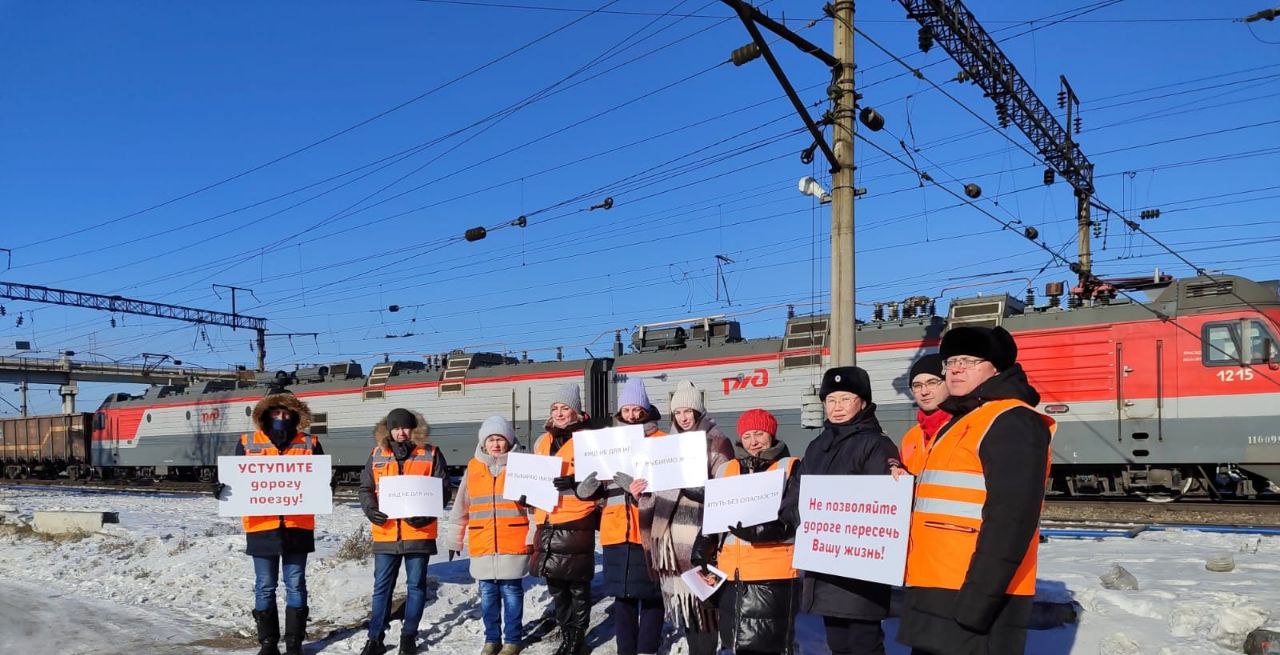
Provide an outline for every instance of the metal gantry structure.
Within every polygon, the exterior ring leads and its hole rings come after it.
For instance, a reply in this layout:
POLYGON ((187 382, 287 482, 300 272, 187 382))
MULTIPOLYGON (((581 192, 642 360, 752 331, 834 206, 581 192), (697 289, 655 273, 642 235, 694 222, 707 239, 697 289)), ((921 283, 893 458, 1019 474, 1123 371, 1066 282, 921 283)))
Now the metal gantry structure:
MULTIPOLYGON (((1079 130, 1079 117, 1071 115, 1079 105, 1074 93, 1063 77, 1059 101, 1068 110, 1067 127, 1060 124, 1049 108, 1045 105, 992 37, 960 0, 898 0, 910 17, 921 25, 921 46, 936 41, 962 69, 964 78, 974 82, 994 104, 1001 128, 1011 123, 1027 136, 1046 164, 1074 188, 1077 201, 1078 261, 1072 270, 1079 276, 1081 293, 1087 295, 1096 282, 1091 269, 1090 231, 1092 227, 1091 200, 1094 193, 1093 166, 1074 139, 1072 129, 1079 130)), ((1046 183, 1053 180, 1046 174, 1046 183)))
POLYGON ((107 295, 0 281, 0 297, 16 300, 75 307, 80 307, 105 311, 170 319, 205 325, 214 325, 255 330, 256 335, 257 351, 257 371, 265 370, 266 319, 232 312, 228 313, 190 307, 152 302, 123 297, 118 295, 107 295))

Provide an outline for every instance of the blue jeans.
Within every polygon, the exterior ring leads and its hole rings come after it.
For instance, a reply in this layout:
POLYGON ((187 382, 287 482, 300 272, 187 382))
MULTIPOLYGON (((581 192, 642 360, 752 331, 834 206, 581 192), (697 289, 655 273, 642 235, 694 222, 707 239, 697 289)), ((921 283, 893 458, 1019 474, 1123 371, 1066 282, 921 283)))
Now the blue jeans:
POLYGON ((499 643, 520 644, 522 640, 523 596, 523 581, 519 579, 512 580, 478 580, 486 643, 499 643))
POLYGON ((286 606, 297 608, 307 607, 307 594, 305 572, 307 553, 287 553, 277 557, 253 556, 255 579, 255 611, 275 610, 276 606, 276 593, 282 560, 286 591, 286 606))
POLYGON ((399 574, 402 559, 405 565, 407 593, 404 622, 401 631, 402 635, 416 635, 424 611, 426 599, 426 574, 429 556, 425 554, 407 554, 375 553, 374 581, 371 616, 368 629, 368 639, 381 642, 389 620, 392 592, 399 574))

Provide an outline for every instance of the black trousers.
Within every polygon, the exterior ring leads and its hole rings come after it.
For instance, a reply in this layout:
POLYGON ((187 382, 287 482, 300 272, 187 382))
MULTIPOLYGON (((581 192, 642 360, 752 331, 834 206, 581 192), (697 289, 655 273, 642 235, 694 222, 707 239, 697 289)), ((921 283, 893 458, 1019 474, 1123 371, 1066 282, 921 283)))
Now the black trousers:
POLYGON ((591 605, 590 588, 590 582, 582 582, 553 578, 546 578, 546 583, 553 602, 555 617, 558 624, 562 629, 576 629, 585 633, 589 624, 589 614, 591 605))
POLYGON ((865 621, 835 617, 823 616, 828 646, 833 655, 885 655, 884 634, 880 621, 865 621))
POLYGON ((664 611, 661 599, 615 598, 613 609, 616 632, 617 655, 651 655, 657 653, 661 641, 664 619, 664 611))
POLYGON ((709 632, 697 632, 690 630, 685 633, 685 637, 689 648, 690 655, 714 655, 718 652, 719 636, 718 631, 713 630, 709 632))

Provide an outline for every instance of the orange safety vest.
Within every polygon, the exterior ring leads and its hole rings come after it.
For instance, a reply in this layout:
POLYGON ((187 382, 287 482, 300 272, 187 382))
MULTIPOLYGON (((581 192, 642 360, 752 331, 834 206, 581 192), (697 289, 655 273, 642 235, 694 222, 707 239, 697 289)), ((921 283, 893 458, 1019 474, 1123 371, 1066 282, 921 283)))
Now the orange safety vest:
MULTIPOLYGON (((742 541, 731 533, 726 533, 717 561, 717 567, 733 576, 735 580, 752 581, 794 579, 798 577, 798 572, 792 565, 795 538, 777 542, 753 543, 742 541)), ((785 471, 784 480, 791 475, 794 466, 799 460, 793 457, 783 457, 771 465, 768 470, 774 470, 780 467, 785 471)), ((741 471, 740 460, 735 459, 725 464, 724 477, 739 475, 741 471)))
MULTIPOLYGON (((414 451, 402 462, 398 462, 391 450, 380 446, 375 447, 371 454, 371 465, 375 496, 377 494, 378 482, 385 475, 416 475, 431 476, 436 447, 432 446, 423 447, 415 444, 414 451)), ((432 521, 422 528, 415 528, 403 520, 389 519, 381 525, 371 524, 373 542, 384 542, 433 540, 437 537, 439 521, 432 521)))
POLYGON ((468 463, 466 485, 469 500, 466 531, 470 557, 477 557, 499 554, 510 555, 521 555, 531 553, 532 547, 526 544, 529 521, 527 513, 514 502, 503 498, 506 472, 505 468, 496 476, 491 474, 487 465, 477 459, 473 459, 468 463))
MULTIPOLYGON (((315 440, 311 435, 298 432, 282 453, 262 431, 256 431, 253 435, 241 434, 240 443, 245 456, 312 456, 315 440)), ((314 531, 315 525, 314 515, 282 515, 278 516, 246 516, 241 519, 246 533, 258 532, 283 528, 296 528, 314 531)))
MULTIPOLYGON (((610 483, 607 488, 600 525, 600 546, 614 545, 624 543, 641 544, 641 537, 638 506, 628 493, 615 483, 610 483)), ((645 437, 654 437, 667 436, 666 432, 659 430, 645 437)))
POLYGON ((899 449, 902 464, 910 474, 918 476, 923 468, 926 454, 926 449, 924 443, 924 433, 922 427, 918 424, 912 426, 904 436, 899 449))
MULTIPOLYGON (((924 456, 924 464, 917 480, 909 541, 905 582, 907 586, 959 590, 964 583, 983 522, 982 511, 987 496, 985 476, 978 450, 983 439, 997 418, 1007 411, 1020 407, 1035 410, 1021 400, 1009 399, 988 402, 961 418, 932 441, 924 456)), ((1031 537, 1021 563, 1005 590, 1009 595, 1034 596, 1039 535, 1038 530, 1031 537)), ((1056 429, 1054 419, 1041 415, 1052 436, 1056 429)), ((1050 456, 1046 457, 1046 483, 1050 456)))
MULTIPOLYGON (((548 523, 559 524, 581 519, 590 515, 596 508, 595 501, 581 500, 575 494, 573 490, 559 491, 560 499, 554 511, 549 512, 537 507, 534 518, 538 524, 548 523)), ((553 436, 549 432, 543 434, 536 443, 534 453, 539 455, 560 457, 563 461, 561 471, 561 476, 574 474, 573 443, 571 436, 555 454, 550 452, 553 436)))

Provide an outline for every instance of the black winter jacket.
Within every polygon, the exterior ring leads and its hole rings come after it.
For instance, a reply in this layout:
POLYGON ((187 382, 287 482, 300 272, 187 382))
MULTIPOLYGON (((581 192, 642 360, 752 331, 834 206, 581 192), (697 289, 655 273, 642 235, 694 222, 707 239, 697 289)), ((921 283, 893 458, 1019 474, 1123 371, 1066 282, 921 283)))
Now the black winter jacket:
MULTIPOLYGON (((1032 602, 1031 597, 1014 597, 1004 593, 1037 530, 1043 499, 1050 434, 1042 418, 1032 409, 1013 409, 996 418, 984 438, 978 452, 983 466, 987 492, 976 548, 961 589, 909 588, 898 640, 924 653, 989 654, 1022 653, 1032 602)), ((949 427, 986 402, 1005 399, 1019 399, 1034 407, 1039 401, 1039 394, 1030 386, 1020 365, 1016 364, 983 383, 967 396, 952 396, 941 407, 955 417, 934 439, 945 440, 949 427)))
MULTIPOLYGON (((381 445, 390 449, 395 457, 396 470, 393 474, 402 474, 404 463, 416 445, 423 445, 432 455, 432 476, 442 479, 445 505, 449 502, 451 494, 450 484, 447 475, 447 464, 442 451, 434 446, 410 442, 402 449, 392 448, 388 439, 387 443, 381 445)), ((434 555, 438 553, 436 539, 408 540, 401 538, 394 541, 374 541, 371 551, 376 554, 419 554, 434 555)), ((366 512, 378 509, 378 495, 373 475, 373 460, 371 456, 363 468, 358 494, 362 511, 366 512)), ((439 521, 434 516, 430 521, 439 521)))
MULTIPOLYGON (((277 529, 246 533, 246 554, 257 557, 278 557, 284 554, 310 553, 315 551, 314 538, 314 531, 298 528, 287 528, 283 526, 277 529)), ((318 439, 313 436, 312 455, 324 455, 323 449, 318 439)), ((235 456, 245 456, 243 444, 236 444, 235 456)))
MULTIPOLYGON (((580 519, 556 524, 547 522, 537 525, 534 544, 534 551, 530 559, 530 573, 534 576, 587 583, 594 577, 596 532, 599 526, 599 509, 580 519)), ((584 423, 577 423, 560 430, 549 425, 547 429, 552 435, 550 454, 555 455, 571 437, 574 432, 589 427, 584 423)))
MULTIPOLYGON (((876 404, 870 403, 849 422, 842 424, 824 423, 824 429, 808 446, 799 467, 799 477, 806 475, 887 475, 899 457, 897 447, 884 433, 875 415, 876 404)), ((887 617, 890 599, 889 585, 807 571, 804 575, 801 611, 820 615, 851 619, 877 621, 887 617)), ((799 525, 799 482, 787 489, 784 499, 784 516, 793 525, 799 525)))

